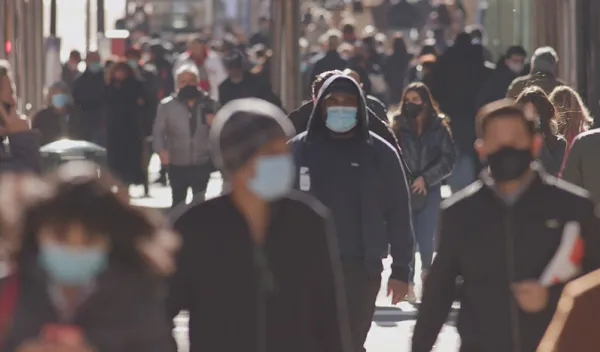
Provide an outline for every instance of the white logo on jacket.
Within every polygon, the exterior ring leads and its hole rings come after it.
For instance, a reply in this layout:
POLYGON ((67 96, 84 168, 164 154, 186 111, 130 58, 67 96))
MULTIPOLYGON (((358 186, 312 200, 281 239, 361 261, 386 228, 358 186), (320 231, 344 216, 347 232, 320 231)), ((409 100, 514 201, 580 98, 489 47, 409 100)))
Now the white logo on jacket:
POLYGON ((300 167, 299 184, 300 190, 306 192, 310 191, 311 187, 310 171, 308 167, 300 167))

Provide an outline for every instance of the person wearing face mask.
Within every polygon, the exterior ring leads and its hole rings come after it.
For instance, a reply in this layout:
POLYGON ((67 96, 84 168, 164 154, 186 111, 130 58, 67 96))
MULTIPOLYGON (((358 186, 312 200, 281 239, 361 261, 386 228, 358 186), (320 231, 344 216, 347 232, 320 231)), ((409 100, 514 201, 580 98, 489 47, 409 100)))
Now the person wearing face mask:
POLYGON ((170 319, 183 310, 188 310, 191 323, 189 333, 190 351, 307 352, 317 351, 352 352, 337 244, 329 213, 320 203, 310 196, 292 191, 295 175, 294 161, 286 141, 295 134, 293 127, 282 111, 270 103, 253 98, 232 101, 216 114, 210 134, 210 150, 216 165, 230 186, 230 192, 207 201, 186 206, 174 212, 172 227, 182 235, 183 244, 177 258, 177 270, 171 280, 167 305, 170 319))
MULTIPOLYGON (((434 251, 434 237, 441 200, 441 184, 452 172, 456 159, 456 148, 452 139, 448 121, 437 109, 428 88, 423 83, 413 83, 405 89, 398 115, 394 119, 393 128, 400 142, 404 157, 411 172, 411 208, 415 237, 421 261, 421 282, 424 282, 427 272, 431 265, 434 251)), ((411 285, 407 299, 411 301, 417 301, 413 290, 416 276, 414 261, 411 265, 411 285)))
POLYGON ((480 90, 477 97, 477 106, 481 107, 487 104, 503 98, 506 96, 506 92, 513 80, 522 75, 525 65, 527 53, 522 46, 511 46, 501 58, 496 65, 495 69, 485 81, 480 90))
POLYGON ((481 159, 487 161, 490 169, 484 170, 476 182, 442 202, 437 253, 425 283, 424 293, 412 339, 412 352, 423 352, 431 350, 446 319, 454 299, 457 279, 461 276, 462 284, 458 331, 461 339, 461 351, 484 351, 495 352, 535 350, 553 316, 564 285, 578 276, 600 268, 600 220, 588 195, 584 190, 550 176, 534 161, 539 153, 543 142, 535 127, 536 123, 514 101, 505 99, 487 105, 479 113, 476 120, 477 139, 476 148, 481 159), (578 235, 585 252, 580 256, 572 256, 573 265, 581 269, 550 283, 540 282, 542 274, 561 244, 566 225, 579 227, 578 235))
POLYGON ((191 65, 181 67, 177 74, 177 91, 173 95, 162 100, 158 108, 153 130, 153 149, 160 156, 161 164, 167 168, 172 192, 172 207, 185 202, 189 187, 193 192, 195 200, 203 199, 213 168, 208 149, 209 143, 208 136, 214 115, 219 108, 218 104, 210 98, 207 92, 201 91, 198 87, 198 72, 195 66, 191 65))
MULTIPOLYGON (((151 151, 152 147, 152 130, 159 100, 160 82, 157 68, 153 65, 142 62, 142 51, 137 48, 128 48, 125 53, 127 63, 132 69, 137 77, 142 83, 144 91, 144 102, 141 114, 142 120, 144 137, 143 150, 143 168, 146 173, 148 169, 152 155, 151 151)), ((143 179, 144 192, 145 196, 149 198, 149 181, 147 173, 143 179)))
POLYGON ((102 146, 106 146, 106 120, 105 116, 106 104, 106 83, 104 78, 105 72, 98 52, 89 52, 86 57, 86 70, 75 80, 74 87, 72 92, 74 105, 78 106, 83 112, 85 116, 86 132, 92 142, 102 146))
POLYGON ((269 82, 262 77, 252 73, 245 68, 246 59, 244 54, 238 50, 234 50, 229 55, 224 58, 225 65, 228 72, 228 78, 219 85, 219 101, 222 106, 233 100, 245 98, 257 98, 265 100, 277 106, 281 106, 281 101, 273 92, 269 82))
POLYGON ((341 41, 341 34, 339 31, 331 29, 320 38, 319 40, 324 48, 324 52, 315 62, 310 74, 310 81, 313 81, 316 77, 322 73, 333 70, 342 70, 348 67, 348 62, 342 57, 338 51, 341 41))
POLYGON ((222 56, 210 48, 207 36, 201 35, 191 40, 187 46, 187 51, 179 55, 173 67, 174 75, 182 67, 190 64, 195 65, 200 73, 199 88, 210 93, 212 99, 219 101, 219 94, 218 90, 219 86, 227 77, 227 73, 222 60, 222 56))
POLYGON ((34 115, 32 124, 32 128, 37 129, 41 134, 41 144, 45 145, 61 139, 82 140, 90 140, 88 130, 84 113, 78 106, 74 105, 71 97, 64 82, 58 82, 49 87, 47 107, 41 110, 34 115))
POLYGON ((174 352, 175 348, 171 343, 171 330, 165 315, 163 292, 166 277, 171 273, 174 260, 173 252, 179 239, 171 232, 161 229, 162 219, 133 208, 110 190, 110 178, 106 175, 98 179, 98 166, 73 162, 61 166, 57 172, 44 181, 43 196, 27 205, 22 213, 22 240, 16 254, 16 270, 0 280, 1 321, 12 323, 0 327, 0 352, 65 351, 80 352, 103 351, 126 352, 137 351, 174 352))
POLYGON ((369 129, 369 116, 365 99, 360 85, 349 76, 337 75, 327 79, 320 90, 306 131, 300 134, 290 141, 296 162, 296 188, 316 196, 332 213, 337 231, 347 294, 354 351, 365 351, 363 346, 371 325, 377 296, 381 285, 382 259, 388 256, 388 246, 393 260, 391 277, 387 283, 387 291, 393 305, 403 300, 408 290, 409 266, 413 256, 413 233, 410 209, 408 186, 403 165, 395 148, 369 129))
POLYGON ((524 90, 518 98, 517 102, 523 105, 525 113, 528 117, 536 121, 536 127, 541 134, 544 142, 540 153, 539 158, 546 171, 553 176, 558 176, 562 166, 567 146, 567 142, 565 138, 559 134, 557 109, 549 98, 540 87, 529 87, 524 90))

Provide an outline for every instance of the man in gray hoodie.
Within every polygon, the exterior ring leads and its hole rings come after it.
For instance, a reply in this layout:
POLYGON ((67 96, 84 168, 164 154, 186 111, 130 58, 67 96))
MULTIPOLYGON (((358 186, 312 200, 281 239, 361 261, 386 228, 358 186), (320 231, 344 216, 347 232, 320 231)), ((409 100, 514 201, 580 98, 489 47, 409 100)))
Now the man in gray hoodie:
POLYGON ((30 129, 29 122, 17 114, 16 109, 16 101, 14 95, 14 85, 9 74, 9 66, 7 62, 0 60, 0 172, 40 172, 40 161, 39 148, 40 146, 39 133, 30 129))

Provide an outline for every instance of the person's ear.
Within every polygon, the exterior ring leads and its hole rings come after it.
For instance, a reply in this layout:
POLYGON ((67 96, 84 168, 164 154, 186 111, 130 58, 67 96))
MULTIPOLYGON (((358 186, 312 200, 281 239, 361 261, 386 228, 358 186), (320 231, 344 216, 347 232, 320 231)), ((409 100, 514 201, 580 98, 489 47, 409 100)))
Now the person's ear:
POLYGON ((532 153, 535 158, 536 158, 540 155, 543 145, 543 138, 540 133, 536 133, 533 138, 532 145, 532 153))
POLYGON ((480 160, 486 160, 484 159, 488 156, 487 155, 484 148, 484 142, 482 139, 478 138, 474 143, 474 147, 478 155, 480 160))
POLYGON ((361 83, 360 84, 361 89, 364 89, 364 85, 365 84, 361 83))

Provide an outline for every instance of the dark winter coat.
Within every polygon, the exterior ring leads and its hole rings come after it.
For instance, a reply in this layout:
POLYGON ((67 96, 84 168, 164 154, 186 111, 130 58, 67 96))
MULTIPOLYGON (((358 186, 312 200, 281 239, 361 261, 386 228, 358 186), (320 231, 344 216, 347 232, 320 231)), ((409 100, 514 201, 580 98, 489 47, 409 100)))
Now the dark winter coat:
POLYGON ((505 98, 508 88, 511 84, 518 76, 505 65, 504 60, 501 60, 496 67, 496 68, 486 80, 479 91, 477 99, 477 107, 480 108, 489 103, 505 98))
POLYGON ((143 121, 146 111, 144 104, 146 100, 144 88, 141 81, 130 77, 120 88, 113 83, 107 88, 107 158, 109 169, 123 182, 127 184, 141 184, 145 175, 143 163, 143 140, 145 136, 145 127, 143 121))
POLYGON ((88 136, 95 136, 103 135, 106 127, 106 119, 105 112, 107 103, 106 98, 107 87, 105 80, 105 71, 93 72, 87 70, 76 79, 72 93, 74 104, 80 108, 85 115, 86 132, 88 136))
POLYGON ((40 131, 41 135, 41 144, 42 146, 56 141, 63 138, 74 140, 90 140, 86 123, 85 116, 82 110, 76 106, 68 106, 66 111, 63 113, 58 112, 54 107, 48 107, 38 112, 33 119, 32 128, 40 131))
POLYGON ((402 96, 410 63, 413 57, 405 50, 402 52, 400 47, 398 47, 395 52, 386 58, 384 68, 385 78, 390 90, 390 102, 397 103, 402 100, 402 96))
POLYGON ((325 196, 330 194, 327 173, 330 168, 329 162, 320 157, 322 150, 331 144, 330 132, 325 125, 325 118, 322 114, 321 103, 328 94, 330 85, 337 80, 347 80, 356 86, 356 93, 359 98, 358 116, 359 122, 355 128, 358 150, 351 155, 342 156, 353 159, 351 164, 358 168, 358 182, 355 186, 360 192, 361 226, 359 230, 363 238, 363 247, 365 264, 368 270, 373 273, 381 271, 381 259, 388 256, 388 246, 391 245, 391 254, 394 259, 392 266, 392 277, 404 281, 408 280, 408 266, 412 259, 413 234, 409 202, 409 193, 403 165, 396 150, 381 137, 369 130, 369 116, 365 99, 359 85, 348 77, 340 75, 329 78, 321 90, 308 125, 307 131, 300 134, 290 141, 295 157, 299 177, 297 187, 314 195, 332 210, 336 222, 345 220, 346 209, 332 209, 325 196), (309 176, 308 187, 302 180, 309 176))
POLYGON ((188 310, 190 315, 189 332, 191 352, 207 351, 216 352, 242 351, 246 352, 349 352, 349 329, 336 239, 328 213, 322 205, 307 195, 295 193, 271 204, 271 220, 264 245, 260 248, 253 242, 247 222, 234 203, 229 194, 185 208, 182 213, 175 216, 174 228, 182 234, 183 244, 177 260, 177 273, 172 277, 167 305, 171 319, 182 310, 188 310), (266 337, 266 348, 258 351, 258 342, 261 337, 266 337))
POLYGON ((549 287, 549 301, 547 307, 538 313, 527 313, 520 309, 511 290, 511 284, 525 280, 537 280, 555 254, 561 242, 564 227, 567 222, 577 222, 580 226, 580 233, 585 243, 585 252, 582 263, 584 273, 600 268, 600 221, 592 203, 584 190, 547 175, 536 167, 531 182, 523 191, 511 207, 498 195, 492 180, 486 176, 443 202, 439 228, 439 247, 425 284, 423 297, 412 341, 412 352, 430 352, 447 317, 454 298, 457 277, 462 277, 461 307, 457 324, 462 343, 461 352, 498 352, 515 351, 515 343, 520 344, 520 351, 535 351, 538 344, 551 320, 564 284, 557 284, 549 287))
POLYGON ((234 83, 229 77, 218 86, 219 94, 219 101, 222 106, 233 100, 245 98, 257 98, 265 100, 277 106, 281 106, 281 101, 273 92, 270 84, 261 77, 246 71, 241 82, 239 83, 234 83))
POLYGON ((527 87, 536 86, 540 87, 549 96, 556 87, 566 85, 564 82, 559 79, 553 74, 539 71, 540 72, 533 72, 525 76, 516 78, 510 85, 506 94, 506 97, 516 99, 527 87))
POLYGON ((311 76, 310 82, 314 82, 315 78, 322 73, 329 71, 336 70, 345 70, 348 66, 348 62, 335 50, 329 51, 320 59, 315 63, 311 71, 310 78, 311 76))
POLYGON ((591 193, 592 199, 598 204, 600 204, 600 160, 598 157, 598 152, 600 149, 600 129, 593 129, 577 136, 574 140, 567 156, 564 168, 562 172, 562 178, 566 181, 574 184, 587 190, 591 193))
POLYGON ((431 115, 421 135, 417 135, 413 121, 401 116, 396 117, 397 129, 397 136, 402 148, 404 159, 410 169, 413 178, 421 176, 423 177, 427 186, 433 186, 441 183, 444 179, 450 175, 454 166, 456 159, 456 148, 453 141, 448 127, 444 117, 431 115))
POLYGON ((6 148, 2 139, 0 139, 0 173, 7 172, 40 172, 41 167, 41 163, 39 150, 40 146, 40 136, 39 131, 27 131, 8 135, 9 148, 6 148))

